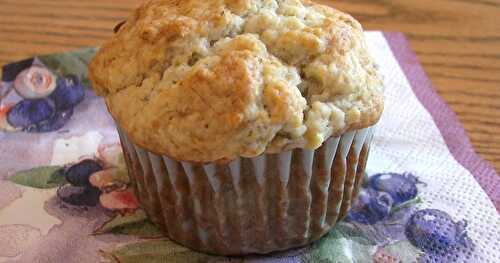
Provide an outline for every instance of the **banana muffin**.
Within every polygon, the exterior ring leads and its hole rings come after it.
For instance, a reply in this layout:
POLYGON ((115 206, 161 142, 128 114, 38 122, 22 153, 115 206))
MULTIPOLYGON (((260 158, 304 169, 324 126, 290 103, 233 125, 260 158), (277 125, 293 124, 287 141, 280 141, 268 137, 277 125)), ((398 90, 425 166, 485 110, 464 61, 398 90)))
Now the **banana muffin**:
POLYGON ((215 254, 236 255, 271 252, 305 245, 323 236, 345 215, 361 184, 375 124, 383 112, 383 83, 369 54, 360 24, 350 16, 335 9, 305 0, 152 0, 144 2, 117 30, 114 37, 101 48, 88 68, 95 92, 104 98, 110 112, 117 124, 131 178, 142 206, 150 217, 171 239, 194 249, 215 254))

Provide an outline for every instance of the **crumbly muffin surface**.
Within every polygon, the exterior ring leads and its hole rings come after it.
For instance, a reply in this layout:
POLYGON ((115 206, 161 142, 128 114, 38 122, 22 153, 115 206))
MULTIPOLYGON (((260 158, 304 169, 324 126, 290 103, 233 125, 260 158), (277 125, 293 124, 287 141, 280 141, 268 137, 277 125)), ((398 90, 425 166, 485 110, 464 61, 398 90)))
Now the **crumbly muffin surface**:
POLYGON ((238 156, 254 157, 264 152, 273 153, 296 147, 316 149, 328 138, 348 131, 366 127, 377 122, 383 109, 382 82, 368 53, 361 26, 350 16, 334 9, 307 1, 291 0, 151 0, 145 2, 126 22, 112 39, 101 48, 89 67, 93 87, 97 94, 104 97, 111 113, 121 128, 138 145, 153 152, 168 155, 178 160, 204 162, 233 159, 238 156))

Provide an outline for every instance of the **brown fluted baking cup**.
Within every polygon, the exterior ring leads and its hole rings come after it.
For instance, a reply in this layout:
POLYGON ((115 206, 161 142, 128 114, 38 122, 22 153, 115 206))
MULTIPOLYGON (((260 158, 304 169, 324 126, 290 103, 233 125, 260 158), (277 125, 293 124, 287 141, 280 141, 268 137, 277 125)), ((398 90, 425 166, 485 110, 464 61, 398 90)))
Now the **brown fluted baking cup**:
POLYGON ((166 156, 153 154, 133 144, 122 131, 120 135, 130 176, 135 186, 140 203, 151 219, 156 224, 174 241, 196 250, 221 255, 239 255, 255 253, 261 254, 303 246, 318 239, 328 232, 346 213, 358 192, 363 178, 370 145, 373 135, 373 127, 350 132, 336 138, 330 138, 317 150, 296 149, 277 154, 266 154, 253 158, 239 158, 227 164, 196 164, 188 162, 178 162, 166 156))

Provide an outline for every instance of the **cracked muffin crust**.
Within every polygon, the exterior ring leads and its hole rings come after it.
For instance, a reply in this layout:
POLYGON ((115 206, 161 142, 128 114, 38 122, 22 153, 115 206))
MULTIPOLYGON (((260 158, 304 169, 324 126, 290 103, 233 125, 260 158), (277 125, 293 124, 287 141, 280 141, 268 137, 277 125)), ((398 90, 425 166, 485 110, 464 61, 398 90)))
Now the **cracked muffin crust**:
POLYGON ((181 161, 207 162, 233 159, 237 157, 255 157, 265 152, 273 153, 299 147, 315 149, 331 136, 336 136, 348 131, 368 127, 377 122, 383 109, 383 84, 372 59, 368 53, 361 26, 350 16, 337 10, 308 1, 290 0, 151 0, 145 2, 117 31, 116 35, 101 48, 89 67, 91 81, 97 94, 105 98, 109 110, 120 127, 134 143, 154 153, 163 154, 181 161))

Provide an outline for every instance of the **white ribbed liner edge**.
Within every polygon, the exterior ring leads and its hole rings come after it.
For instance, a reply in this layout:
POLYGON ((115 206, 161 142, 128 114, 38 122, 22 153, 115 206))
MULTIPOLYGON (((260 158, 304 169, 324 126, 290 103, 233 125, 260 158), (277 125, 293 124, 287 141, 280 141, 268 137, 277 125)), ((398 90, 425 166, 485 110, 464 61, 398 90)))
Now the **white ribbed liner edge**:
POLYGON ((265 154, 251 159, 239 158, 225 165, 210 163, 204 165, 187 162, 179 162, 167 156, 156 155, 141 148, 130 141, 124 132, 119 132, 129 168, 141 204, 153 221, 160 226, 171 239, 194 249, 218 254, 235 255, 254 253, 266 253, 304 245, 317 239, 327 232, 338 221, 343 204, 349 208, 356 183, 356 172, 363 145, 368 149, 373 136, 373 126, 365 129, 346 133, 340 137, 328 139, 322 147, 322 155, 316 150, 296 149, 277 154, 265 154), (249 188, 242 185, 244 176, 251 176, 256 184, 249 188), (224 170, 230 175, 232 189, 228 190, 227 178, 217 172, 224 170), (290 181, 301 174, 300 185, 291 186, 290 181), (183 179, 188 182, 189 192, 179 188, 183 179), (348 169, 353 169, 354 177, 347 179, 348 169), (313 206, 320 210, 319 214, 313 216, 313 206), (332 199, 331 194, 340 193, 340 198, 332 199), (279 202, 268 196, 273 196, 278 192, 279 202), (349 154, 354 155, 354 163, 350 163, 349 154), (208 183, 201 183, 200 176, 205 177, 208 183), (199 193, 207 194, 208 190, 210 201, 199 193), (322 167, 315 167, 314 163, 320 161, 322 167), (269 209, 274 205, 280 212, 269 209), (234 209, 228 211, 227 202, 234 209), (201 184, 208 189, 199 190, 201 184), (346 178, 336 178, 337 174, 342 175, 346 178), (294 156, 299 159, 299 163, 294 162, 294 156), (339 171, 338 167, 344 167, 345 171, 339 171), (340 181, 334 186, 332 181, 340 181), (276 167, 267 167, 274 163, 276 167), (256 200, 247 200, 250 196, 256 200), (326 206, 317 208, 318 204, 326 206), (319 178, 319 170, 323 177, 319 178), (300 197, 293 199, 291 195, 300 197), (328 220, 329 214, 334 216, 328 220), (292 227, 296 225, 305 227, 292 227))

